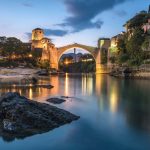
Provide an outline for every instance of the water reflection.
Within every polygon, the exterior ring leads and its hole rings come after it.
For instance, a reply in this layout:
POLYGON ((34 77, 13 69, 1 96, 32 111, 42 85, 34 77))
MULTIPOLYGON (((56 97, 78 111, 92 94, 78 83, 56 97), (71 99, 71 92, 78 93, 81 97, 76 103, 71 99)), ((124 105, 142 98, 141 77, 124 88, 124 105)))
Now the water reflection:
POLYGON ((92 95, 94 91, 94 79, 92 75, 87 74, 83 74, 82 77, 82 94, 85 95, 92 95))
POLYGON ((117 82, 113 82, 111 85, 109 97, 110 105, 110 109, 112 113, 118 112, 117 111, 117 110, 119 102, 118 103, 119 97, 119 90, 118 92, 119 85, 118 87, 117 82))
POLYGON ((125 107, 124 108, 125 116, 128 123, 130 125, 136 129, 139 129, 144 130, 150 132, 150 91, 150 82, 145 80, 136 80, 132 82, 130 81, 123 81, 123 84, 121 90, 121 94, 124 99, 125 99, 124 102, 125 107))
MULTIPOLYGON (((117 116, 121 114, 124 119, 126 119, 126 123, 132 127, 135 128, 150 132, 150 82, 142 80, 122 80, 113 78, 106 75, 96 75, 88 74, 76 75, 64 74, 66 75, 47 77, 43 77, 38 81, 42 84, 51 84, 55 87, 51 89, 41 88, 19 88, 15 86, 15 84, 11 86, 1 85, 0 90, 0 94, 5 93, 10 91, 14 92, 16 91, 25 96, 32 99, 39 101, 45 101, 48 97, 55 96, 59 96, 63 95, 68 96, 75 97, 83 100, 91 102, 89 107, 94 107, 94 110, 98 108, 101 113, 108 111, 113 117, 113 115, 117 116)), ((80 105, 80 104, 68 101, 64 105, 66 108, 73 107, 73 105, 80 105)))
POLYGON ((65 96, 69 95, 69 89, 68 91, 69 86, 69 82, 68 79, 69 81, 68 77, 68 73, 66 73, 65 82, 65 96))

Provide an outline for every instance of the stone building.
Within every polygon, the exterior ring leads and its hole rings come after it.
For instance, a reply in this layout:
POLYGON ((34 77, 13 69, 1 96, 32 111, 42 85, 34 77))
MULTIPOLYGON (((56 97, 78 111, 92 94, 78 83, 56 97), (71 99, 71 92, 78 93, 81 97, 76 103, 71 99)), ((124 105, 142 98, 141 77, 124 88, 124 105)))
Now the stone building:
POLYGON ((124 37, 122 36, 126 33, 124 32, 120 32, 122 33, 118 34, 115 36, 111 38, 111 47, 117 47, 118 45, 118 41, 124 37))
POLYGON ((54 44, 53 44, 49 38, 45 37, 44 36, 44 31, 42 29, 38 28, 37 28, 33 30, 32 31, 32 43, 31 48, 33 51, 37 51, 41 53, 40 56, 41 54, 41 60, 44 61, 48 61, 50 62, 50 66, 51 68, 55 68, 57 69, 58 67, 57 62, 57 58, 54 57, 57 57, 57 49, 54 44))

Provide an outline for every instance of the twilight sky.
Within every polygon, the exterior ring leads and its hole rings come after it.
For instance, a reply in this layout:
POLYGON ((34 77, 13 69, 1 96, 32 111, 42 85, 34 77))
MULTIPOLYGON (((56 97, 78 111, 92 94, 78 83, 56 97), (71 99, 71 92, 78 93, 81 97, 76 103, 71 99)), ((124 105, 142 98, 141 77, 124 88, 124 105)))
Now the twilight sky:
POLYGON ((51 38, 56 46, 60 46, 72 43, 79 43, 94 46, 96 46, 98 38, 103 37, 107 37, 109 38, 119 33, 124 30, 123 25, 127 20, 133 16, 138 12, 142 10, 147 10, 150 3, 150 0, 0 0, 0 36, 14 36, 20 39, 25 42, 29 41, 29 36, 32 30, 33 29, 39 27, 44 29, 47 37, 51 38))

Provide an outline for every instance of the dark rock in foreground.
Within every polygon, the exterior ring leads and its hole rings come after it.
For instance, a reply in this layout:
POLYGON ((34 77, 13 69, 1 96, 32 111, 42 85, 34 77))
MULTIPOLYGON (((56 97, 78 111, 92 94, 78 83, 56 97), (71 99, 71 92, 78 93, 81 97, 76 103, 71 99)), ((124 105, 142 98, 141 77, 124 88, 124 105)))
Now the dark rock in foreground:
POLYGON ((65 96, 61 96, 61 98, 71 98, 73 97, 65 96))
POLYGON ((46 100, 49 102, 55 104, 60 104, 66 101, 66 100, 58 98, 50 98, 46 100))
POLYGON ((17 93, 8 93, 6 94, 0 98, 0 135, 10 140, 11 139, 12 140, 16 138, 22 138, 35 134, 46 132, 60 126, 73 121, 79 119, 79 117, 70 113, 66 111, 50 105, 30 100, 24 97, 17 93))

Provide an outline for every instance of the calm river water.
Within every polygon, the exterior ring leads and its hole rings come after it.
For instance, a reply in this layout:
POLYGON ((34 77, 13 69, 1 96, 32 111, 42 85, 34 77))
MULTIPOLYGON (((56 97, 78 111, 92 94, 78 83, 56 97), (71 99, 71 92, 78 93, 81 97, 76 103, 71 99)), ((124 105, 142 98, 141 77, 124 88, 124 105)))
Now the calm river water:
POLYGON ((49 83, 55 86, 53 89, 36 88, 34 89, 23 89, 15 88, 14 84, 12 88, 5 85, 0 85, 0 93, 11 91, 18 91, 23 95, 31 99, 41 102, 45 102, 46 99, 50 97, 58 97, 64 95, 72 97, 68 99, 65 103, 56 106, 64 109, 69 111, 81 117, 80 119, 69 124, 62 126, 51 131, 43 134, 36 135, 22 139, 16 139, 13 141, 6 141, 5 137, 0 137, 0 150, 7 150, 54 150, 150 150, 150 81, 146 80, 126 80, 118 79, 105 75, 70 75, 66 74, 66 75, 43 78, 39 81, 42 83, 49 83))

